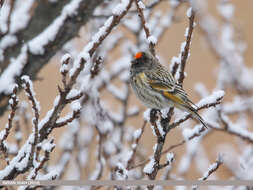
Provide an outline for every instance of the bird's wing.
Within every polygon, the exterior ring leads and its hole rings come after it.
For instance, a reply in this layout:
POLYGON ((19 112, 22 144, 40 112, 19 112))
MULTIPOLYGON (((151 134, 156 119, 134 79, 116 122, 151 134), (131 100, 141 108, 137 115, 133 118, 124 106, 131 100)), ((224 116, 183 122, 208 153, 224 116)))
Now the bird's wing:
POLYGON ((192 106, 197 107, 188 97, 187 93, 184 90, 181 85, 178 84, 174 81, 168 82, 168 80, 165 82, 164 78, 155 76, 149 75, 149 73, 146 73, 145 76, 147 82, 152 89, 158 91, 163 94, 163 96, 180 104, 188 104, 188 106, 194 105, 192 106))
POLYGON ((176 93, 175 95, 176 82, 175 84, 174 81, 170 82, 163 77, 162 77, 158 75, 153 75, 153 73, 149 74, 150 73, 146 73, 143 75, 141 76, 145 77, 145 79, 150 88, 151 88, 156 91, 157 91, 163 95, 165 97, 171 100, 180 104, 184 103, 183 102, 179 95, 178 97, 176 93))
POLYGON ((175 88, 174 85, 168 84, 165 83, 161 81, 149 80, 148 79, 148 83, 152 89, 153 88, 154 90, 163 91, 167 91, 173 93, 175 88))
POLYGON ((175 85, 176 85, 174 78, 170 78, 170 76, 166 76, 165 74, 155 74, 152 72, 146 72, 145 75, 146 80, 150 87, 155 90, 162 91, 167 91, 172 93, 175 89, 175 85))

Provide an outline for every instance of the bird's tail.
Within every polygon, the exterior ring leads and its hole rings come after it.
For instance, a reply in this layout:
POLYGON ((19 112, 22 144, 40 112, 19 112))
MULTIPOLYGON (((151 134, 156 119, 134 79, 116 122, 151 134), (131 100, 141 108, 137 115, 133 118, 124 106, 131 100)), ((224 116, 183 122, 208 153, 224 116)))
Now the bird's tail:
POLYGON ((204 120, 203 119, 197 112, 195 109, 194 113, 192 110, 191 112, 193 117, 196 118, 207 130, 208 127, 204 120))
POLYGON ((184 109, 190 113, 191 113, 193 117, 199 121, 207 130, 208 126, 205 122, 203 118, 200 116, 195 108, 189 104, 187 105, 183 105, 184 109))

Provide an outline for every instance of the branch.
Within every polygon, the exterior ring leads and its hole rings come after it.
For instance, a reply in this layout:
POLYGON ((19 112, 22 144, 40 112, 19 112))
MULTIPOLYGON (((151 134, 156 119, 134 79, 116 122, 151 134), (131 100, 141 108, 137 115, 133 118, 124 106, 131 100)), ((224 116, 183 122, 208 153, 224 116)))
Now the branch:
POLYGON ((253 143, 253 133, 241 127, 237 126, 234 125, 224 113, 220 114, 220 118, 221 122, 222 123, 224 127, 222 128, 217 127, 213 125, 210 125, 210 129, 211 128, 215 130, 225 132, 229 134, 234 135, 250 143, 253 143))
POLYGON ((7 123, 6 127, 4 131, 1 131, 1 142, 2 144, 2 141, 6 140, 7 136, 8 137, 10 129, 12 128, 13 121, 19 100, 17 98, 17 91, 18 87, 16 85, 13 89, 13 91, 10 101, 9 99, 9 103, 11 108, 11 112, 8 118, 8 125, 7 123), (5 134, 2 135, 2 133, 3 133, 5 134))
MULTIPOLYGON (((64 86, 65 89, 67 85, 67 76, 69 73, 69 71, 71 56, 70 54, 64 54, 66 55, 62 56, 61 62, 61 66, 60 70, 62 77, 62 82, 64 86)), ((60 92, 60 87, 59 90, 60 92)))
POLYGON ((84 66, 88 59, 90 59, 96 50, 103 41, 110 33, 115 26, 117 26, 120 21, 125 15, 130 8, 133 1, 134 0, 130 0, 127 5, 123 4, 123 9, 120 3, 118 6, 120 7, 115 7, 114 11, 114 15, 107 19, 107 20, 104 24, 94 36, 91 41, 85 46, 84 50, 80 53, 79 58, 75 63, 73 68, 70 71, 70 79, 68 83, 60 95, 56 100, 58 104, 55 105, 54 109, 47 113, 51 115, 49 115, 46 119, 49 121, 44 121, 41 123, 45 122, 44 126, 40 128, 41 139, 45 138, 51 131, 53 129, 53 125, 56 121, 58 118, 59 114, 63 109, 67 102, 66 101, 66 97, 70 90, 76 82, 76 80, 82 70, 83 70, 84 66))
POLYGON ((17 108, 18 103, 19 101, 17 97, 17 91, 18 87, 16 85, 13 89, 13 93, 12 93, 10 101, 9 99, 9 104, 11 108, 11 112, 8 118, 8 123, 6 125, 5 129, 0 132, 0 150, 4 155, 4 157, 6 161, 7 165, 9 165, 8 151, 8 147, 6 145, 5 141, 7 138, 13 125, 13 121, 17 108))
POLYGON ((70 123, 75 119, 76 119, 80 116, 81 110, 81 106, 79 109, 75 110, 73 110, 72 115, 67 115, 66 117, 58 119, 54 127, 55 128, 59 128, 64 126, 68 124, 69 123, 70 123))
MULTIPOLYGON (((59 117, 62 111, 69 102, 67 97, 69 93, 75 84, 77 79, 79 75, 83 69, 85 64, 90 58, 105 38, 109 35, 112 30, 120 21, 130 8, 133 0, 129 0, 127 4, 123 3, 118 5, 114 10, 114 15, 108 19, 105 23, 95 35, 90 43, 85 47, 83 52, 80 53, 79 59, 75 62, 74 66, 70 72, 70 78, 63 90, 61 91, 59 96, 56 97, 54 104, 54 106, 46 115, 40 122, 38 126, 39 130, 39 138, 38 142, 41 142, 48 137, 48 136, 53 130, 57 120, 59 117)), ((10 163, 11 167, 4 169, 0 171, 0 179, 13 179, 20 174, 25 172, 29 170, 32 166, 30 163, 31 159, 30 158, 33 153, 31 146, 34 142, 33 134, 31 134, 26 142, 23 147, 19 150, 18 154, 14 157, 10 163), (20 163, 15 161, 18 159, 19 161, 21 157, 23 162, 22 169, 16 166, 20 163), (30 159, 25 159, 28 157, 30 159)), ((85 12, 82 8, 82 12, 85 12)), ((80 7, 78 5, 78 10, 80 7)))
POLYGON ((147 123, 147 121, 144 121, 142 128, 135 131, 134 135, 135 141, 133 145, 132 146, 132 151, 131 156, 127 162, 127 164, 126 169, 128 170, 132 169, 132 165, 133 165, 137 149, 137 147, 144 131, 145 127, 147 123))
MULTIPOLYGON (((218 84, 218 88, 224 89, 226 85, 232 85, 240 95, 241 94, 247 95, 252 88, 253 85, 250 73, 244 64, 242 51, 238 50, 241 48, 237 48, 240 44, 236 43, 236 38, 234 35, 235 32, 231 21, 233 17, 233 12, 230 14, 223 14, 226 11, 220 10, 224 12, 221 14, 224 22, 220 30, 219 25, 221 24, 212 16, 210 15, 208 10, 204 3, 200 3, 196 0, 193 0, 190 2, 194 10, 197 14, 200 28, 204 35, 207 40, 209 46, 215 56, 219 59, 220 67, 223 73, 225 72, 229 74, 225 80, 223 75, 223 79, 219 80, 218 84), (246 84, 243 78, 250 78, 246 84), (230 35, 226 35, 229 31, 230 35)), ((225 3, 230 3, 226 1, 225 3)))
POLYGON ((98 76, 99 71, 99 67, 102 63, 103 62, 102 57, 99 56, 96 60, 94 65, 93 66, 90 70, 91 75, 91 79, 93 79, 97 74, 98 76))
MULTIPOLYGON (((167 133, 175 126, 169 124, 170 121, 174 111, 174 107, 171 107, 167 113, 165 119, 161 116, 160 120, 156 115, 157 114, 151 114, 157 111, 153 110, 150 113, 150 122, 154 128, 155 134, 157 137, 157 143, 155 147, 154 155, 150 161, 145 167, 144 170, 149 172, 144 172, 148 175, 149 179, 153 180, 157 177, 158 170, 166 166, 166 164, 161 166, 160 165, 160 161, 164 144, 166 137, 167 133), (145 169, 152 167, 152 170, 147 170, 145 169)), ((187 40, 183 50, 183 52, 181 48, 181 62, 179 74, 180 74, 179 81, 177 82, 182 85, 184 78, 184 70, 187 58, 188 57, 190 44, 194 21, 194 14, 190 14, 190 28, 187 34, 187 40)), ((171 69, 173 76, 176 72, 176 69, 178 69, 178 65, 174 64, 171 69)), ((148 189, 151 190, 155 187, 151 185, 152 186, 148 186, 148 189)))
POLYGON ((44 145, 43 146, 43 150, 45 151, 44 158, 43 156, 39 164, 38 163, 34 169, 33 167, 33 169, 28 177, 28 179, 30 179, 35 180, 39 170, 42 169, 46 162, 49 161, 49 157, 51 152, 52 152, 55 147, 54 141, 53 139, 51 140, 44 145))
MULTIPOLYGON (((19 52, 18 57, 23 54, 22 49, 29 44, 29 49, 26 55, 26 59, 22 63, 20 66, 21 69, 13 76, 7 75, 8 68, 11 68, 12 64, 9 64, 4 70, 0 77, 0 81, 4 80, 4 73, 6 73, 8 79, 13 78, 13 83, 17 82, 19 84, 21 83, 20 76, 24 75, 28 75, 32 80, 36 79, 36 76, 39 71, 50 59, 65 43, 77 35, 79 31, 80 27, 87 23, 92 16, 93 11, 103 0, 91 0, 87 1, 81 0, 77 8, 69 16, 63 12, 58 18, 58 20, 62 19, 62 25, 58 26, 58 28, 52 28, 56 27, 57 22, 47 23, 41 25, 45 26, 49 26, 43 31, 40 26, 31 28, 41 29, 40 30, 38 33, 28 35, 33 37, 32 40, 26 42, 20 50, 13 51, 13 49, 10 50, 13 52, 19 52), (36 40, 37 42, 35 48, 31 48, 31 44, 35 44, 36 40), (38 49, 40 44, 43 45, 42 49, 38 49), (39 54, 33 51, 39 50, 39 54), (54 32, 49 32, 53 29, 54 32), (46 41, 50 37, 52 38, 46 41), (63 14, 65 16, 63 19, 63 14)), ((59 15, 58 9, 63 7, 62 3, 64 4, 69 1, 60 0, 61 3, 57 3, 57 9, 52 5, 52 9, 49 9, 48 4, 44 1, 39 1, 41 2, 35 12, 37 12, 38 16, 44 15, 44 13, 47 13, 47 17, 49 16, 48 11, 50 10, 52 11, 54 16, 59 15), (46 11, 39 6, 45 7, 46 11)), ((7 98, 10 94, 10 92, 6 91, 1 88, 0 93, 0 114, 1 116, 4 112, 8 103, 7 98)), ((40 25, 41 23, 36 20, 36 23, 32 22, 31 27, 35 25, 40 25)), ((73 0, 69 3, 75 3, 73 0)), ((4 61, 4 63, 8 63, 8 61, 4 61)), ((52 17, 50 21, 54 20, 52 17)))
POLYGON ((186 29, 186 43, 182 52, 181 53, 181 61, 180 65, 179 76, 178 83, 182 85, 183 81, 185 77, 184 72, 187 59, 189 55, 190 46, 192 37, 192 35, 194 27, 194 22, 195 14, 194 12, 190 7, 187 12, 189 19, 189 28, 186 29))
POLYGON ((23 86, 25 90, 26 94, 32 105, 32 107, 34 114, 34 118, 32 119, 34 127, 34 131, 35 135, 34 145, 37 145, 38 141, 38 130, 39 114, 40 108, 39 103, 36 99, 35 96, 35 92, 33 90, 32 82, 28 76, 22 76, 21 79, 23 82, 23 86))
POLYGON ((168 153, 167 155, 167 159, 166 163, 162 164, 159 165, 159 169, 162 169, 170 165, 174 162, 175 158, 175 157, 173 153, 168 153))
POLYGON ((209 176, 217 170, 218 170, 218 169, 221 165, 223 162, 222 158, 220 157, 222 156, 218 156, 218 157, 215 163, 210 166, 209 165, 208 171, 206 171, 202 177, 201 176, 200 180, 207 180, 209 176))
POLYGON ((145 7, 145 6, 141 0, 135 0, 135 4, 136 4, 139 15, 141 19, 142 25, 146 35, 146 37, 149 43, 149 48, 151 53, 155 56, 155 50, 154 48, 157 40, 156 40, 154 36, 151 36, 150 31, 147 24, 145 19, 144 17, 143 10, 145 7))
MULTIPOLYGON (((217 92, 215 92, 211 95, 207 97, 202 99, 198 104, 201 105, 196 109, 198 110, 205 109, 216 106, 217 105, 221 103, 221 100, 225 94, 220 91, 217 92)), ((196 131, 194 131, 194 133, 185 140, 184 140, 179 143, 172 145, 161 153, 162 154, 168 153, 169 152, 175 148, 176 148, 184 144, 189 140, 193 140, 192 139, 201 135, 201 133, 205 131, 205 127, 203 126, 196 131)), ((177 120, 173 122, 175 123, 170 124, 169 129, 173 129, 174 128, 191 117, 191 114, 188 114, 181 118, 177 120)), ((136 165, 131 168, 131 169, 142 166, 149 162, 150 159, 147 159, 136 165)), ((211 124, 208 123, 207 122, 208 126, 212 127, 211 124)))
MULTIPOLYGON (((153 110, 150 111, 150 122, 154 128, 154 134, 157 138, 157 143, 155 146, 154 150, 154 154, 151 159, 149 163, 145 166, 143 170, 146 175, 148 175, 148 176, 150 180, 154 180, 156 177, 159 170, 160 168, 161 170, 160 163, 161 156, 162 151, 165 141, 167 133, 164 130, 160 124, 161 120, 158 115, 158 110, 153 109, 153 110)), ((149 185, 147 189, 151 190, 155 187, 153 185, 149 185)))
MULTIPOLYGON (((218 169, 223 163, 222 157, 219 155, 216 161, 216 162, 209 166, 208 170, 204 173, 202 177, 198 179, 204 181, 208 179, 208 177, 216 171, 218 170, 218 169)), ((197 190, 197 186, 193 186, 192 189, 193 190, 197 190)))

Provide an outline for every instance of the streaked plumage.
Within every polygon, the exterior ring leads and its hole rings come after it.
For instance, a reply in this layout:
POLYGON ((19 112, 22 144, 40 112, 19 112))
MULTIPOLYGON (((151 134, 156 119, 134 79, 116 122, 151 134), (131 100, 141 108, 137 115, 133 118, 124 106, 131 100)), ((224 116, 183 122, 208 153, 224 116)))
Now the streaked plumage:
POLYGON ((133 59, 130 71, 130 83, 134 92, 139 99, 143 102, 146 107, 154 109, 161 109, 166 108, 169 106, 174 106, 178 108, 186 111, 190 113, 206 127, 205 123, 199 114, 197 113, 196 106, 188 97, 186 93, 180 85, 176 83, 176 81, 172 75, 164 66, 159 63, 158 59, 151 54, 146 52, 140 52, 136 54, 134 61, 133 59))

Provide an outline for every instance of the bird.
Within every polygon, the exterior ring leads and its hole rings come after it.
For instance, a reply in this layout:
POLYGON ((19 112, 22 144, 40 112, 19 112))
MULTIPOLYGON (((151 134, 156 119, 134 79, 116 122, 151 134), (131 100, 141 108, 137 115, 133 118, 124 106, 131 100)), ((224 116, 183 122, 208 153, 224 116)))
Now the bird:
POLYGON ((198 114, 197 110, 197 106, 191 101, 181 85, 177 83, 176 79, 173 76, 168 70, 168 69, 161 64, 158 59, 149 52, 138 52, 131 61, 130 74, 130 85, 132 88, 134 93, 141 102, 148 108, 160 110, 166 108, 173 106, 179 109, 187 112, 191 114, 195 118, 207 129, 207 125, 202 117, 198 114))

